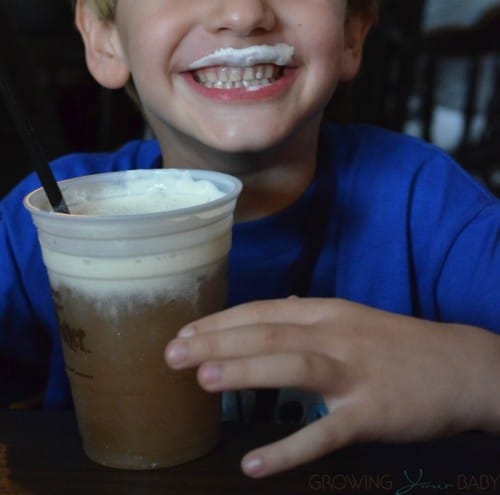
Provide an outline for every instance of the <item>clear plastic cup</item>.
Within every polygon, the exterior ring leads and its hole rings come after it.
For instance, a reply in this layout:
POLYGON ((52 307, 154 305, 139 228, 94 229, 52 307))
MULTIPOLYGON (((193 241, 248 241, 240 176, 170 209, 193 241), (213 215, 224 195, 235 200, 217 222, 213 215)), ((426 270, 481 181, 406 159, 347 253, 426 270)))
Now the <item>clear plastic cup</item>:
POLYGON ((166 169, 106 173, 76 178, 59 183, 70 212, 87 211, 90 205, 105 206, 98 214, 62 214, 52 212, 44 191, 40 188, 28 195, 24 203, 35 223, 58 314, 64 357, 85 452, 93 460, 106 466, 128 469, 151 469, 170 466, 194 459, 213 449, 219 439, 220 417, 220 396, 204 392, 197 383, 194 371, 173 371, 164 362, 163 354, 165 347, 183 325, 195 319, 224 308, 227 296, 227 255, 230 248, 234 207, 241 188, 241 182, 232 176, 210 171, 193 170, 187 171, 193 182, 208 181, 222 193, 221 197, 209 200, 197 205, 150 213, 133 213, 137 200, 152 194, 154 204, 159 204, 158 191, 176 191, 176 181, 187 173, 166 169), (106 214, 106 201, 116 202, 126 198, 128 213, 106 214))

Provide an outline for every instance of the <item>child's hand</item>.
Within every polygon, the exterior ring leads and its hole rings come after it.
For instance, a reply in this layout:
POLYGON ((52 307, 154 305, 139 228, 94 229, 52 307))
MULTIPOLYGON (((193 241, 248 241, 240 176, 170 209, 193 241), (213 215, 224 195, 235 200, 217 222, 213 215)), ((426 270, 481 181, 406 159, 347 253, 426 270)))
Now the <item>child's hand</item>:
POLYGON ((322 394, 330 414, 282 440, 248 453, 241 464, 249 476, 261 477, 297 466, 353 442, 368 441, 409 441, 472 428, 500 428, 499 393, 493 393, 494 377, 500 376, 500 337, 473 327, 439 324, 384 312, 338 299, 291 299, 251 303, 215 314, 188 325, 166 349, 167 362, 175 369, 198 367, 198 381, 208 392, 261 387, 267 388, 290 387, 310 390, 322 394))

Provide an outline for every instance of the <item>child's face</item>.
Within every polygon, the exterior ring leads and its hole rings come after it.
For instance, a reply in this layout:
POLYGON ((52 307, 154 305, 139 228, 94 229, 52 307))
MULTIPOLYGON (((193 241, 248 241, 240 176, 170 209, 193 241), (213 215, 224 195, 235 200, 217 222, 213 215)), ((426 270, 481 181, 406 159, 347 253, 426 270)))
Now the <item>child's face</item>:
MULTIPOLYGON (((116 72, 121 78, 130 71, 141 99, 145 114, 160 140, 182 133, 213 148, 234 152, 264 150, 282 142, 296 131, 318 123, 323 109, 340 80, 352 77, 357 69, 365 32, 359 25, 361 20, 345 23, 346 4, 344 0, 118 0, 116 24, 106 29, 115 41, 113 56, 122 65, 116 72), (294 48, 293 58, 283 67, 274 57, 271 65, 262 60, 254 67, 233 70, 227 67, 243 64, 227 59, 212 61, 200 71, 190 70, 193 63, 218 49, 229 48, 240 49, 258 45, 274 46, 282 43, 294 48), (247 88, 242 79, 259 79, 261 73, 270 80, 247 88), (234 79, 233 86, 244 86, 228 88, 227 77, 234 79)), ((126 81, 101 79, 103 85, 116 86, 126 81)))

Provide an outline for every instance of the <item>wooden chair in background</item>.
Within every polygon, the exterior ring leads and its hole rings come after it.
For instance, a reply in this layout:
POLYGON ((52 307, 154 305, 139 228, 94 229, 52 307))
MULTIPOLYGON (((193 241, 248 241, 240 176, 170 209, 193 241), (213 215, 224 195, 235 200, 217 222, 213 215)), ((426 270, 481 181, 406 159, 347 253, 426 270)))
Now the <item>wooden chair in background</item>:
POLYGON ((466 93, 462 108, 464 124, 460 143, 453 153, 456 159, 469 171, 478 177, 496 194, 500 196, 500 6, 493 8, 484 14, 476 24, 466 28, 445 28, 431 32, 422 38, 422 52, 425 62, 424 85, 421 113, 424 139, 431 141, 431 134, 436 103, 436 86, 440 65, 446 58, 456 58, 466 60, 468 67, 466 79, 466 93), (479 138, 472 133, 472 125, 478 104, 482 62, 486 57, 493 57, 495 62, 495 80, 492 85, 494 89, 490 97, 485 114, 485 130, 479 138))
POLYGON ((421 31, 425 0, 413 0, 409 3, 398 0, 381 0, 380 20, 370 32, 365 49, 361 72, 354 82, 340 87, 334 96, 326 112, 327 117, 337 120, 374 124, 399 132, 403 130, 408 111, 408 103, 413 86, 415 63, 421 50, 421 31))

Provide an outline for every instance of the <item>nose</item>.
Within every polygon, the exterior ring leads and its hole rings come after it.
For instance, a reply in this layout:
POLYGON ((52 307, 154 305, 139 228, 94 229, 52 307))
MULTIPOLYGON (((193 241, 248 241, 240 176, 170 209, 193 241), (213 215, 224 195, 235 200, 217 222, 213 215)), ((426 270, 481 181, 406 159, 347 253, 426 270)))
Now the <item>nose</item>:
POLYGON ((213 9, 207 20, 207 28, 212 32, 230 31, 239 36, 246 36, 261 31, 267 32, 272 30, 276 24, 276 16, 274 11, 267 0, 215 0, 213 9))

